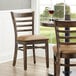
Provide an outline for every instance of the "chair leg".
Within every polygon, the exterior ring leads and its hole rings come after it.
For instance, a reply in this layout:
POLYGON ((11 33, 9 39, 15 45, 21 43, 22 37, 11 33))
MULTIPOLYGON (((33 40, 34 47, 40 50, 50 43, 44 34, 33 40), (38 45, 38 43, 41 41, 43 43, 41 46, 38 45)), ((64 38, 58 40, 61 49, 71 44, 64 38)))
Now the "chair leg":
POLYGON ((18 50, 17 49, 18 46, 16 42, 15 44, 15 48, 14 53, 13 64, 14 67, 16 65, 17 53, 18 50))
POLYGON ((24 54, 24 70, 27 70, 27 52, 26 45, 22 46, 24 47, 23 56, 24 54))
POLYGON ((34 43, 33 45, 33 55, 34 65, 36 62, 35 52, 34 43))
POLYGON ((48 44, 48 40, 47 40, 45 45, 45 49, 46 57, 46 67, 49 68, 49 55, 48 44))
POLYGON ((56 76, 56 58, 54 54, 54 76, 56 76))

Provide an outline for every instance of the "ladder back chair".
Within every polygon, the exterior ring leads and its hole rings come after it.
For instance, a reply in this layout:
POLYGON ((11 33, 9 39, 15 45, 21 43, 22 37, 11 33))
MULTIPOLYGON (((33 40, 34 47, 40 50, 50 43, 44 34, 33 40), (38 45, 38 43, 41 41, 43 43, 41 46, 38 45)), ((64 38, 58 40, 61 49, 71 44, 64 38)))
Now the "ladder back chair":
POLYGON ((48 38, 44 36, 36 35, 34 33, 34 12, 24 12, 22 13, 18 12, 20 13, 15 12, 11 12, 12 19, 14 27, 15 37, 15 49, 14 53, 13 66, 15 66, 17 57, 18 50, 19 50, 23 51, 24 63, 24 70, 27 70, 27 49, 32 49, 33 51, 33 55, 34 65, 36 63, 35 50, 35 49, 40 48, 45 49, 46 62, 46 66, 48 69, 49 65, 49 58, 48 43, 48 38), (20 32, 25 33, 23 35, 19 33, 22 33, 20 32), (23 46, 19 46, 19 44, 21 45, 23 46))
POLYGON ((74 58, 72 59, 76 58, 76 21, 69 20, 65 20, 61 21, 62 20, 59 20, 55 21, 55 29, 56 37, 57 45, 55 45, 53 46, 54 54, 54 76, 60 76, 60 66, 66 66, 67 67, 76 66, 76 64, 72 63, 66 64, 61 62, 61 58, 64 58, 65 60, 65 58, 70 60, 70 59, 74 58), (70 28, 68 29, 64 30, 66 29, 64 28, 70 28), (69 42, 66 41, 67 39, 68 41, 69 42), (65 35, 68 34, 70 35, 65 35))

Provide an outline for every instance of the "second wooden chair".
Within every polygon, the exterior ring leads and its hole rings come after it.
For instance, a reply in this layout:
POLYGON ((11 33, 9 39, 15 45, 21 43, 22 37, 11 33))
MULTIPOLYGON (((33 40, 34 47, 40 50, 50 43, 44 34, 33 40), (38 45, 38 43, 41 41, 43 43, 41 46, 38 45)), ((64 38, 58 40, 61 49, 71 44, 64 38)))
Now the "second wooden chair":
POLYGON ((70 64, 70 59, 74 58, 72 59, 76 58, 76 21, 66 20, 61 20, 63 21, 60 20, 56 21, 55 22, 55 31, 56 35, 57 45, 56 44, 53 48, 54 52, 54 76, 60 76, 60 65, 63 66, 64 66, 69 69, 67 70, 69 71, 65 70, 65 74, 67 74, 67 76, 69 76, 70 66, 76 66, 76 64, 70 64), (66 60, 67 64, 65 63, 60 63, 61 58, 67 59, 66 60))

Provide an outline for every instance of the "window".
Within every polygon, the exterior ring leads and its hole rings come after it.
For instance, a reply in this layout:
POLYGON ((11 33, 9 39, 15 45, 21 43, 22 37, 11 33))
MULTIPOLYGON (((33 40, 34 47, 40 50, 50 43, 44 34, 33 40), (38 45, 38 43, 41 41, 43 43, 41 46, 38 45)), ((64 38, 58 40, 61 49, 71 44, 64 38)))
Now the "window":
MULTIPOLYGON (((53 15, 53 18, 55 18, 55 19, 65 19, 65 18, 67 19, 70 18, 70 19, 75 19, 76 18, 76 1, 74 0, 72 1, 72 0, 40 0, 40 21, 45 21, 45 20, 48 21, 50 19, 51 15, 50 16, 48 10, 49 5, 50 7, 54 7, 54 10, 55 11, 53 15)), ((46 35, 49 38, 49 42, 55 43, 56 41, 55 41, 55 34, 54 34, 55 32, 54 32, 54 28, 49 28, 49 27, 46 28, 46 27, 42 27, 42 26, 40 26, 40 34, 43 34, 46 35), (50 37, 50 36, 52 36, 50 37), (51 32, 50 31, 51 31, 51 32), (51 33, 51 34, 50 34, 51 33), (52 38, 51 38, 52 37, 52 38)))
MULTIPOLYGON (((76 17, 76 1, 74 0, 68 0, 70 1, 66 0, 65 0, 65 4, 67 4, 69 6, 70 10, 69 14, 71 19, 75 19, 76 17)), ((65 11, 67 12, 69 10, 65 11)), ((64 9, 66 10, 67 8, 64 9)))
POLYGON ((36 12, 34 12, 35 14, 35 21, 34 19, 35 25, 34 23, 35 27, 35 33, 38 34, 39 32, 39 27, 40 23, 39 14, 40 10, 39 12, 39 4, 40 0, 31 0, 31 9, 36 12))

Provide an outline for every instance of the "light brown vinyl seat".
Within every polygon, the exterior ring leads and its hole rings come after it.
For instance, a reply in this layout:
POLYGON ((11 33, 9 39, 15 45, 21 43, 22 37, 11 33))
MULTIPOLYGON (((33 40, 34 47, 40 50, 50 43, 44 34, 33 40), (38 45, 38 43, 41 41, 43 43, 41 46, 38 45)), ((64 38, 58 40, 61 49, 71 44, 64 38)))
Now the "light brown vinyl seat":
MULTIPOLYGON (((61 45, 59 48, 60 52, 65 54, 69 54, 67 53, 72 54, 76 53, 76 45, 61 45)), ((57 51, 57 46, 54 46, 53 49, 56 53, 57 51)))
POLYGON ((41 40, 45 39, 46 41, 47 37, 39 35, 30 35, 24 36, 25 35, 17 37, 18 42, 20 40, 21 41, 25 41, 23 40, 28 41, 32 41, 30 40, 34 41, 37 40, 41 40))
POLYGON ((57 44, 53 46, 53 51, 54 49, 53 53, 54 51, 54 76, 60 76, 60 66, 70 67, 71 66, 76 66, 76 64, 70 63, 69 64, 61 63, 61 58, 68 59, 69 60, 73 58, 73 59, 76 58, 76 21, 66 20, 59 20, 55 21, 55 28, 56 38, 57 44))
POLYGON ((11 12, 12 19, 14 27, 15 37, 15 49, 13 62, 13 66, 17 65, 16 64, 17 53, 19 49, 20 50, 23 51, 24 63, 24 70, 27 70, 27 49, 32 49, 33 50, 33 54, 34 64, 36 63, 35 50, 35 49, 42 48, 40 49, 45 49, 46 62, 46 66, 48 69, 49 65, 49 58, 48 43, 48 38, 44 36, 39 35, 35 35, 34 32, 34 25, 35 27, 34 22, 34 12, 25 12, 21 13, 11 12), (19 46, 19 44, 21 45, 23 46, 19 46), (42 45, 43 44, 45 45, 42 45))

